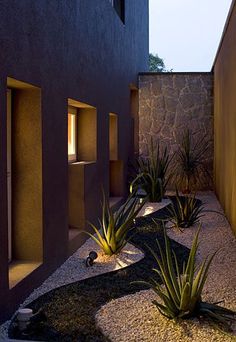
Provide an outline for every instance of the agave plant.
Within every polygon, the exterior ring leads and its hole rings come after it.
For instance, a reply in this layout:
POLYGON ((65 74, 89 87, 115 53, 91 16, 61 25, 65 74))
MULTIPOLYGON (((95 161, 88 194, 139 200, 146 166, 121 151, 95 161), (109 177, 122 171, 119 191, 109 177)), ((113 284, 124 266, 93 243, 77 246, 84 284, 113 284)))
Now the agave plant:
POLYGON ((192 133, 190 129, 186 129, 183 134, 180 143, 179 147, 176 153, 176 165, 175 170, 176 180, 179 186, 181 186, 184 193, 190 193, 192 185, 197 182, 201 182, 201 175, 203 174, 208 176, 206 177, 210 177, 209 173, 205 165, 204 159, 205 155, 209 148, 209 141, 206 135, 200 139, 194 139, 195 133, 192 133))
POLYGON ((167 148, 165 148, 161 154, 159 143, 158 142, 155 146, 152 139, 148 147, 148 158, 138 157, 136 161, 135 170, 136 176, 131 183, 130 188, 130 192, 132 193, 140 188, 145 191, 147 195, 150 202, 160 202, 163 198, 170 176, 171 175, 167 176, 167 172, 171 159, 167 152, 167 148))
POLYGON ((184 196, 180 196, 177 187, 176 190, 175 203, 172 198, 171 200, 171 204, 170 208, 167 208, 169 213, 169 217, 168 220, 172 223, 174 227, 181 228, 187 228, 199 222, 199 218, 203 216, 204 206, 200 201, 195 198, 195 195, 184 196))
POLYGON ((153 269, 154 272, 158 274, 162 281, 163 285, 162 287, 154 278, 151 278, 150 282, 142 282, 153 289, 161 299, 163 303, 156 301, 153 302, 159 310, 161 314, 171 319, 178 318, 202 317, 203 316, 212 321, 212 323, 223 325, 224 328, 230 328, 230 323, 236 319, 236 312, 222 307, 214 303, 212 304, 202 301, 202 293, 208 274, 209 268, 216 252, 210 257, 205 259, 197 270, 195 262, 196 254, 199 244, 198 239, 199 237, 200 227, 193 241, 187 263, 180 268, 175 254, 173 250, 171 250, 169 238, 167 237, 166 232, 164 232, 165 244, 165 250, 162 249, 158 241, 157 241, 160 257, 152 250, 150 249, 157 263, 159 268, 153 269))
POLYGON ((106 255, 111 255, 119 253, 126 244, 128 239, 127 238, 128 233, 132 226, 137 215, 145 203, 145 201, 139 206, 139 200, 129 196, 125 203, 115 212, 112 211, 103 191, 102 216, 102 220, 99 220, 99 226, 97 227, 91 223, 89 223, 92 228, 96 234, 96 236, 88 232, 86 232, 100 247, 106 255))

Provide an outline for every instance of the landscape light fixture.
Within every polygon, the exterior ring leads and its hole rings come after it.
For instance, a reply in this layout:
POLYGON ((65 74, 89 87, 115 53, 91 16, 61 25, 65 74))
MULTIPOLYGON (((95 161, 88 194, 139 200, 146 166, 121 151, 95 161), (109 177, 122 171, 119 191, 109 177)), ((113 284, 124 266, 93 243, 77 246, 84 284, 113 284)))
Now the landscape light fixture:
POLYGON ((97 259, 98 255, 95 251, 92 251, 88 254, 90 255, 86 258, 85 263, 87 267, 91 267, 93 264, 95 259, 97 259))

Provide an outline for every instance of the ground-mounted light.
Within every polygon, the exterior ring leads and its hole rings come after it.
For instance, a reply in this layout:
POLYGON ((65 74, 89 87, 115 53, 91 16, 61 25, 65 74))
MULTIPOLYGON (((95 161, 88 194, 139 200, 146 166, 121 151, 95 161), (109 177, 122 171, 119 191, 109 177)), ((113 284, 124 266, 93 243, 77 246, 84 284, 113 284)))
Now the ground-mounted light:
POLYGON ((22 308, 24 309, 19 309, 17 314, 17 318, 18 326, 19 330, 22 331, 26 330, 30 322, 31 317, 33 316, 33 312, 32 309, 26 308, 22 308))
POLYGON ((92 251, 88 254, 90 255, 86 258, 85 263, 87 267, 91 267, 93 265, 95 258, 96 260, 98 256, 96 252, 94 251, 92 251))

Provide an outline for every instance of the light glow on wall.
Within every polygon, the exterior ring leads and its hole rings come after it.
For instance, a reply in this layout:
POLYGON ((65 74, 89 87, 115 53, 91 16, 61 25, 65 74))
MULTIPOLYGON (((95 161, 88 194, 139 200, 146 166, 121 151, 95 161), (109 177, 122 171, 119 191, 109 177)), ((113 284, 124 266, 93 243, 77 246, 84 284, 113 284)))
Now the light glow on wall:
POLYGON ((75 161, 76 159, 76 114, 72 113, 68 113, 68 155, 69 161, 75 161))

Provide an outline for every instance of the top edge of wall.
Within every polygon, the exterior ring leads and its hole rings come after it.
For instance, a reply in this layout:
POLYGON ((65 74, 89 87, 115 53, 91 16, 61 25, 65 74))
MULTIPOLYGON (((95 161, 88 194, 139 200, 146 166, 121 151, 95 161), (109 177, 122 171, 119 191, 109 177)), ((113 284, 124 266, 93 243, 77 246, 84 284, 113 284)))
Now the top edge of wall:
POLYGON ((234 8, 236 4, 236 0, 232 0, 232 1, 228 14, 224 27, 221 37, 219 45, 213 62, 212 68, 212 72, 214 71, 214 67, 216 63, 218 57, 224 40, 224 38, 226 34, 230 21, 234 8))
POLYGON ((141 72, 138 74, 139 76, 146 75, 154 76, 155 75, 193 75, 191 74, 196 75, 204 75, 202 74, 211 75, 212 73, 212 71, 207 72, 203 71, 205 72, 141 72))

